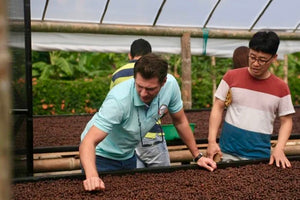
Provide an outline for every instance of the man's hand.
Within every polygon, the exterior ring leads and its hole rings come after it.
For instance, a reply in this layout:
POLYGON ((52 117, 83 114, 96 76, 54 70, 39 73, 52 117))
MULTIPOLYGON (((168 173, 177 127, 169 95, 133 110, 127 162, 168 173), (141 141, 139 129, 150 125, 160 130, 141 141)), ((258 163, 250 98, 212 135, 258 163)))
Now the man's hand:
POLYGON ((206 156, 211 159, 214 159, 215 155, 217 155, 218 154, 221 159, 222 157, 222 153, 218 144, 216 143, 208 143, 207 151, 206 152, 206 156))
POLYGON ((291 167, 291 163, 290 162, 285 155, 283 150, 279 149, 278 149, 275 147, 271 156, 270 155, 270 159, 269 163, 271 166, 274 162, 275 161, 276 166, 279 167, 285 168, 287 167, 291 167))
POLYGON ((98 177, 90 177, 83 181, 83 185, 85 190, 88 191, 100 190, 104 190, 105 188, 104 182, 98 177))
POLYGON ((212 159, 208 158, 207 158, 203 156, 203 157, 200 158, 197 162, 198 165, 207 169, 210 171, 214 171, 217 167, 216 162, 215 163, 212 159))

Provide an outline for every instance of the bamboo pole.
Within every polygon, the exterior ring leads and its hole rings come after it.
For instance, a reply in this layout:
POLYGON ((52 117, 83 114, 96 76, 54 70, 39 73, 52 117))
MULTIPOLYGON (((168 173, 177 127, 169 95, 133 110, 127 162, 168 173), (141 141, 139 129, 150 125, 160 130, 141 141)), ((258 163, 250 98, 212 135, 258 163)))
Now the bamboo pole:
POLYGON ((284 57, 284 64, 283 68, 284 74, 284 82, 288 84, 288 55, 285 54, 284 57))
MULTIPOLYGON (((174 151, 169 151, 169 154, 171 162, 191 162, 193 159, 192 155, 189 150, 172 150, 174 151)), ((285 154, 290 156, 293 155, 300 155, 300 144, 296 145, 286 145, 284 150, 285 154)), ((206 149, 199 149, 200 152, 204 154, 202 155, 206 155, 206 149)), ((217 162, 221 161, 219 160, 221 159, 217 156, 213 159, 217 162)), ((272 147, 271 150, 272 152, 274 149, 274 147, 272 147)))
MULTIPOLYGON (((178 145, 174 146, 168 146, 168 149, 169 151, 180 150, 188 149, 189 148, 185 145, 178 145)), ((207 148, 207 145, 209 144, 197 144, 198 149, 201 148, 207 148)))
MULTIPOLYGON (((53 22, 31 21, 31 28, 32 32, 54 32, 77 33, 86 33, 105 34, 128 35, 138 35, 161 36, 176 36, 181 37, 185 32, 189 32, 192 37, 203 37, 203 29, 201 28, 178 27, 148 26, 119 25, 100 24, 92 23, 53 22)), ((209 31, 209 38, 239 39, 250 39, 254 33, 247 30, 246 31, 215 29, 209 31)), ((277 34, 281 40, 300 40, 300 32, 278 32, 277 34)), ((22 27, 21 22, 16 21, 11 23, 13 24, 12 30, 16 30, 20 27, 22 27)))
MULTIPOLYGON (((37 173, 50 172, 65 171, 69 171, 80 170, 80 161, 78 152, 58 152, 54 153, 34 154, 34 172, 37 173)), ((177 146, 170 146, 168 147, 171 163, 176 163, 180 162, 181 163, 186 162, 184 163, 192 162, 193 158, 191 154, 186 145, 179 145, 177 146)), ((299 138, 294 140, 289 140, 286 145, 284 150, 285 154, 289 156, 294 155, 300 155, 300 142, 299 138)), ((200 152, 206 155, 207 144, 198 144, 197 146, 200 152)), ((272 140, 271 143, 272 145, 271 150, 272 152, 274 148, 278 142, 276 140, 272 140)), ((218 163, 221 159, 217 156, 213 159, 218 163)))
MULTIPOLYGON (((294 146, 290 145, 286 145, 284 151, 286 155, 300 155, 300 145, 296 145, 294 146)), ((273 147, 272 150, 273 152, 273 147)))
POLYGON ((54 159, 50 159, 34 160, 34 172, 43 172, 56 171, 60 171, 73 170, 80 169, 80 162, 79 158, 56 158, 54 159))
MULTIPOLYGON (((170 151, 179 150, 184 150, 189 148, 185 145, 177 145, 175 146, 168 146, 168 150, 170 151)), ((286 146, 297 146, 299 145, 300 147, 300 139, 290 139, 286 144, 286 146)), ((208 144, 206 143, 202 143, 204 144, 197 144, 197 147, 201 149, 202 148, 207 148, 208 144)), ((277 142, 277 140, 271 140, 271 146, 274 147, 276 146, 277 142)))
POLYGON ((214 97, 216 90, 217 85, 216 80, 216 76, 215 69, 214 69, 216 65, 216 60, 215 56, 212 56, 211 59, 211 65, 213 69, 211 70, 212 72, 212 76, 211 74, 213 84, 212 93, 212 106, 214 103, 215 98, 214 97))
POLYGON ((83 173, 81 169, 76 169, 78 170, 71 170, 61 171, 45 172, 34 173, 34 176, 37 177, 53 176, 53 175, 57 176, 55 175, 67 175, 74 174, 79 175, 77 174, 83 173))
MULTIPOLYGON (((34 155, 34 159, 42 159, 57 158, 79 156, 79 152, 77 151, 72 151, 70 152, 61 152, 43 153, 35 153, 34 155)), ((189 148, 185 145, 175 145, 173 146, 168 146, 168 151, 181 150, 186 150, 189 148)), ((287 141, 286 146, 300 146, 300 139, 291 139, 287 141)), ((206 143, 202 143, 204 144, 199 144, 195 145, 200 149, 203 148, 207 148, 208 144, 206 143)), ((274 147, 276 146, 277 142, 277 140, 271 140, 271 146, 274 147)))
POLYGON ((183 105, 184 109, 191 109, 192 107, 192 99, 191 97, 192 95, 191 71, 191 54, 190 37, 190 33, 184 33, 182 37, 181 38, 181 47, 182 67, 182 85, 181 90, 183 102, 183 105))
POLYGON ((73 157, 79 157, 79 152, 77 151, 73 151, 75 152, 62 152, 46 153, 38 153, 34 154, 33 158, 36 160, 39 159, 52 159, 56 158, 73 157))
POLYGON ((10 137, 11 131, 11 118, 10 114, 11 104, 10 78, 10 69, 9 67, 10 57, 7 45, 7 34, 6 1, 0 0, 0 129, 1 133, 0 146, 0 199, 6 200, 10 199, 11 168, 11 141, 10 143, 11 135, 10 137))

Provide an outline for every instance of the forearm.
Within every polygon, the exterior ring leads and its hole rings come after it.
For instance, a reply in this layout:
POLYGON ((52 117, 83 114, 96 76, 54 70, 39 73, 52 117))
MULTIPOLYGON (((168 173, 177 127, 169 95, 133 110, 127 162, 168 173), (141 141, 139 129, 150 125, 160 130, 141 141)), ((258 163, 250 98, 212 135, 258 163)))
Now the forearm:
POLYGON ((81 163, 84 169, 87 178, 92 177, 98 176, 96 165, 95 150, 97 145, 105 138, 107 134, 94 126, 92 126, 82 141, 79 148, 79 152, 81 163))
POLYGON ((98 176, 98 175, 95 162, 95 147, 86 143, 84 140, 80 145, 79 150, 79 152, 81 164, 85 172, 86 178, 98 176))
POLYGON ((210 117, 209 120, 209 126, 208 143, 209 143, 213 144, 217 142, 216 141, 220 125, 221 125, 223 118, 223 114, 224 106, 223 108, 220 104, 224 102, 218 102, 221 100, 216 100, 216 101, 211 111, 210 117))
POLYGON ((199 154, 199 153, 194 136, 194 135, 191 129, 188 121, 183 110, 182 110, 177 113, 171 115, 173 122, 173 123, 177 130, 180 137, 185 144, 186 144, 190 151, 194 158, 195 157, 199 154))
MULTIPOLYGON (((192 131, 189 125, 189 123, 187 119, 183 110, 183 109, 177 113, 171 115, 174 124, 180 136, 183 141, 187 146, 192 154, 193 158, 195 158, 199 155, 199 151, 192 131)), ((211 159, 210 158, 202 157, 201 158, 201 154, 199 158, 198 156, 197 164, 200 166, 212 171, 217 167, 215 162, 211 159)))
POLYGON ((279 131, 278 138, 276 146, 277 150, 278 149, 284 150, 284 148, 290 136, 292 129, 292 117, 290 116, 285 116, 280 118, 281 124, 279 131))
POLYGON ((178 126, 178 132, 183 142, 186 144, 190 151, 194 158, 195 157, 199 154, 199 153, 193 133, 188 123, 185 124, 179 125, 178 126), (182 131, 179 130, 184 130, 183 133, 181 133, 182 131))

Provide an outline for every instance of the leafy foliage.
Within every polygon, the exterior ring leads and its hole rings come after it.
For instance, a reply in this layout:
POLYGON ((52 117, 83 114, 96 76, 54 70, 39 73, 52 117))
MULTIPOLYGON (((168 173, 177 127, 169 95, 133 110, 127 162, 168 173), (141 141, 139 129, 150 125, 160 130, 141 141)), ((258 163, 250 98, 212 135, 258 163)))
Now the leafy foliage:
POLYGON ((289 64, 288 62, 289 70, 289 72, 288 77, 290 90, 292 95, 292 98, 294 105, 300 105, 300 52, 298 53, 288 55, 289 64))
MULTIPOLYGON (((33 111, 35 115, 39 115, 81 113, 95 113, 102 103, 109 89, 111 75, 117 68, 122 66, 128 62, 126 54, 105 53, 71 52, 54 51, 52 52, 33 52, 33 99, 33 111)), ((212 62, 211 57, 205 56, 192 56, 192 109, 209 108, 212 106, 213 89, 213 80, 215 80, 215 84, 218 85, 226 71, 233 67, 231 58, 216 58, 216 65, 212 66, 212 62)), ((300 53, 296 53, 288 56, 289 64, 288 83, 290 88, 294 105, 299 105, 300 99, 300 53)), ((180 55, 174 55, 164 54, 163 57, 169 62, 169 73, 173 74, 181 86, 181 59, 180 55)), ((278 61, 271 66, 271 71, 280 78, 284 78, 283 61, 278 61)))
POLYGON ((116 65, 121 65, 127 63, 126 54, 115 54, 111 53, 105 54, 101 53, 75 52, 52 51, 47 54, 43 51, 39 56, 40 52, 33 52, 33 56, 32 75, 40 80, 45 80, 49 79, 56 80, 73 80, 86 77, 91 78, 97 77, 108 76, 116 69, 116 65))
POLYGON ((109 89, 110 79, 109 77, 101 77, 93 79, 82 79, 74 81, 62 80, 38 80, 34 81, 33 94, 33 111, 34 115, 45 115, 85 113, 95 113, 102 103, 109 89))

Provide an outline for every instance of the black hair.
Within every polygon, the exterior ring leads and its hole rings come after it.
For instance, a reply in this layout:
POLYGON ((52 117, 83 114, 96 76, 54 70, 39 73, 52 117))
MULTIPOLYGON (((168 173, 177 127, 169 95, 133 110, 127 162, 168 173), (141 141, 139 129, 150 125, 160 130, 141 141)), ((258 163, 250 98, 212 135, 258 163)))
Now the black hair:
POLYGON ((135 64, 134 69, 134 78, 136 78, 136 74, 139 73, 145 79, 149 79, 157 77, 158 78, 160 83, 162 84, 164 81, 167 75, 168 69, 168 65, 167 61, 166 61, 159 56, 152 53, 150 53, 143 56, 139 59, 137 61, 135 64))
POLYGON ((136 40, 131 44, 130 53, 132 57, 138 56, 142 56, 152 52, 152 50, 151 46, 149 42, 141 38, 136 40))
POLYGON ((256 33, 255 33, 249 42, 249 48, 259 52, 267 53, 273 55, 275 55, 277 52, 280 41, 279 37, 278 36, 275 32, 271 31, 260 31, 256 33))

